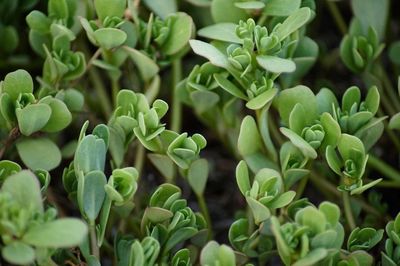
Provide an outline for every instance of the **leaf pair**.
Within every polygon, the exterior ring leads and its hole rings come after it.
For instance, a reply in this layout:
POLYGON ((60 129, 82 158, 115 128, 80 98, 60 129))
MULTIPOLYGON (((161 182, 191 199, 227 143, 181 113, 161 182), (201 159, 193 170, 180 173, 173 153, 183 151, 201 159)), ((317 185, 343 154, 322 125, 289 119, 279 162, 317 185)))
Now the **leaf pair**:
POLYGON ((80 244, 83 240, 87 233, 87 226, 80 220, 73 218, 66 218, 54 220, 55 216, 50 214, 50 210, 45 212, 44 211, 39 183, 35 176, 30 171, 22 171, 8 177, 3 184, 0 191, 1 219, 1 224, 8 224, 9 230, 5 231, 3 237, 4 245, 1 250, 3 258, 10 263, 21 265, 30 264, 36 260, 40 263, 49 259, 52 254, 51 250, 58 248, 72 247, 80 244), (36 253, 36 249, 47 250, 40 256, 36 253), (13 219, 11 213, 17 214, 15 212, 20 213, 13 219), (35 223, 35 226, 27 226, 35 223), (20 225, 25 225, 21 229, 20 225))
POLYGON ((281 208, 289 204, 293 199, 295 195, 294 191, 283 192, 283 182, 280 174, 274 170, 266 168, 262 169, 256 174, 252 186, 250 183, 250 179, 247 166, 245 162, 241 160, 236 169, 236 177, 237 183, 241 192, 246 198, 247 203, 251 210, 256 224, 259 224, 270 218, 271 210, 281 208))

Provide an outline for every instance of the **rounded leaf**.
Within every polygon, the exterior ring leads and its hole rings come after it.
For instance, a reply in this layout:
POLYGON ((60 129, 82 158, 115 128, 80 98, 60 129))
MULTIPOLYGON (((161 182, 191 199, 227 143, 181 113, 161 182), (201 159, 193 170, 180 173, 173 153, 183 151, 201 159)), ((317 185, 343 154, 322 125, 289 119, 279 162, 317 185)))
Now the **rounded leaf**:
POLYGON ((126 8, 126 0, 95 0, 94 3, 95 9, 98 16, 101 21, 103 22, 106 17, 122 17, 126 8))
POLYGON ((16 144, 18 153, 25 165, 29 168, 33 170, 41 169, 49 171, 55 168, 60 164, 61 160, 61 153, 59 149, 55 143, 50 140, 46 138, 41 138, 35 139, 31 138, 29 139, 23 139, 16 144))
POLYGON ((39 104, 31 104, 22 109, 16 109, 16 114, 18 122, 19 129, 22 134, 26 136, 30 136, 31 134, 40 130, 47 124, 51 116, 52 111, 50 107, 46 104, 37 103, 39 104))
POLYGON ((98 43, 100 47, 109 50, 113 48, 117 47, 123 44, 126 40, 127 36, 125 32, 121 30, 113 28, 103 28, 96 30, 94 33, 94 37, 98 43))
POLYGON ((7 262, 18 265, 27 265, 33 263, 35 259, 35 252, 33 248, 21 242, 11 242, 13 243, 7 245, 3 248, 2 249, 2 256, 7 262))
POLYGON ((22 240, 26 243, 36 247, 45 248, 67 248, 75 246, 81 244, 86 237, 88 229, 86 224, 79 219, 71 218, 64 218, 49 222, 33 227, 24 235, 22 240))
POLYGON ((9 94, 10 98, 14 101, 17 100, 18 96, 22 93, 32 93, 33 91, 33 82, 32 78, 28 72, 24 70, 20 69, 13 72, 9 73, 6 75, 2 85, 2 92, 9 94))
POLYGON ((42 131, 53 133, 51 132, 57 132, 65 128, 71 123, 72 117, 72 116, 66 105, 60 100, 53 98, 47 102, 48 105, 51 109, 51 115, 46 125, 42 129, 42 131))

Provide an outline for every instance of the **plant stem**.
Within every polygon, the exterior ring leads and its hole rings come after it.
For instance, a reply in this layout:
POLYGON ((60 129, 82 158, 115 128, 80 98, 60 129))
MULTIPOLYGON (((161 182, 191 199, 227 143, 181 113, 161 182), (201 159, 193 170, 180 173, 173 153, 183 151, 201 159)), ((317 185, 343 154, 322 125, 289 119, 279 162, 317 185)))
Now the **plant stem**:
POLYGON ((97 258, 99 258, 100 252, 99 253, 99 248, 97 244, 96 228, 94 223, 91 222, 89 226, 90 239, 92 255, 96 257, 97 258))
POLYGON ((392 101, 396 111, 400 111, 400 106, 399 95, 397 95, 396 91, 393 86, 384 68, 381 63, 377 66, 379 66, 379 68, 381 79, 385 88, 388 93, 388 95, 392 101))
POLYGON ((371 154, 370 153, 368 161, 368 165, 383 174, 387 177, 393 180, 393 181, 400 182, 400 173, 396 169, 389 165, 385 162, 371 154))
POLYGON ((112 111, 112 107, 108 96, 105 88, 98 72, 96 68, 92 68, 88 70, 89 77, 90 79, 99 99, 99 102, 103 113, 107 120, 111 115, 112 111))
POLYGON ((143 144, 142 146, 140 142, 138 142, 138 145, 136 151, 135 160, 135 164, 134 166, 138 172, 140 177, 142 170, 143 170, 145 150, 143 144))
POLYGON ((349 194, 349 193, 345 191, 343 192, 342 193, 342 197, 344 209, 346 220, 347 218, 347 222, 350 228, 350 230, 353 230, 356 226, 356 225, 352 211, 351 206, 349 194))
POLYGON ((93 61, 97 59, 100 55, 102 50, 99 48, 98 48, 91 58, 89 60, 86 67, 86 71, 88 71, 91 67, 93 63, 93 61))
POLYGON ((14 127, 16 128, 12 128, 7 138, 4 142, 3 145, 0 150, 0 159, 1 159, 8 148, 20 135, 20 133, 18 127, 14 127))
POLYGON ((343 35, 346 35, 348 31, 347 26, 338 8, 334 2, 332 1, 327 0, 326 3, 331 14, 338 28, 343 35))
MULTIPOLYGON (((311 172, 309 176, 310 180, 320 189, 330 193, 339 198, 341 194, 334 185, 325 179, 318 176, 315 172, 311 172)), ((353 198, 353 200, 359 204, 363 210, 367 212, 377 216, 381 216, 381 213, 373 207, 361 199, 357 198, 353 198)), ((392 217, 385 217, 386 220, 390 221, 392 217)))
POLYGON ((203 195, 198 195, 196 194, 200 210, 204 217, 207 223, 208 229, 208 238, 209 240, 212 239, 213 235, 212 223, 208 208, 203 195))
MULTIPOLYGON (((399 189, 400 187, 400 183, 395 181, 386 181, 384 180, 380 182, 375 185, 377 187, 389 188, 394 189, 399 189)), ((369 180, 372 181, 374 180, 369 180)))
POLYGON ((176 132, 180 132, 181 128, 182 112, 182 106, 180 101, 178 97, 177 86, 178 82, 182 79, 182 67, 181 60, 177 59, 172 62, 172 88, 173 92, 172 95, 172 107, 171 126, 171 130, 176 132))
MULTIPOLYGON (((389 127, 388 125, 388 121, 386 119, 382 121, 384 125, 384 130, 388 136, 391 140, 394 145, 395 145, 397 150, 400 151, 400 142, 397 137, 394 133, 389 127)), ((378 112, 379 116, 384 116, 383 112, 379 109, 378 112)))
POLYGON ((304 192, 305 189, 307 185, 309 179, 309 175, 305 175, 307 176, 303 177, 298 186, 296 190, 296 193, 295 200, 301 199, 300 198, 304 192))
POLYGON ((257 21, 257 25, 261 25, 261 26, 265 24, 263 23, 265 23, 268 16, 264 11, 263 13, 259 18, 257 21))
POLYGON ((115 78, 111 77, 112 93, 113 105, 116 106, 117 104, 117 96, 120 90, 119 81, 118 83, 118 78, 115 78))

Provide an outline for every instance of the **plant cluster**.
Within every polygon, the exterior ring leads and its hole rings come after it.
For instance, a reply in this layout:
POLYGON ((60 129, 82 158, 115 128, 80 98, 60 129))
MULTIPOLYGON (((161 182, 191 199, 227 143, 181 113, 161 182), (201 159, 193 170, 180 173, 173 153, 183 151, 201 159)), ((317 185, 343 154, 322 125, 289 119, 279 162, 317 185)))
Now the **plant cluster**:
POLYGON ((189 266, 275 265, 277 261, 284 265, 306 266, 315 265, 373 265, 394 266, 400 264, 400 218, 397 203, 389 205, 383 191, 400 187, 399 164, 390 163, 400 150, 397 132, 400 128, 400 98, 392 83, 400 73, 400 41, 391 42, 393 30, 387 26, 399 21, 389 15, 391 0, 352 0, 347 3, 307 0, 52 0, 44 1, 20 0, 0 2, 0 33, 4 44, 0 49, 1 80, 0 89, 0 264, 25 265, 86 265, 151 266, 160 265, 189 266), (228 194, 234 214, 228 221, 218 221, 208 198, 207 186, 217 177, 223 179, 222 194, 228 194), (326 27, 338 42, 333 50, 328 49, 324 38, 313 37, 314 20, 321 20, 320 15, 333 17, 326 27), (207 152, 213 148, 236 165, 223 177, 217 173, 220 168, 207 152), (324 70, 337 68, 346 78, 337 77, 328 82, 317 70, 320 66, 324 70), (348 26, 340 11, 350 9, 353 15, 348 26), (28 40, 30 49, 18 40, 28 40), (235 206, 236 195, 243 205, 235 206), (224 180, 234 180, 234 187, 224 180), (20 26, 24 16, 26 27, 20 26))

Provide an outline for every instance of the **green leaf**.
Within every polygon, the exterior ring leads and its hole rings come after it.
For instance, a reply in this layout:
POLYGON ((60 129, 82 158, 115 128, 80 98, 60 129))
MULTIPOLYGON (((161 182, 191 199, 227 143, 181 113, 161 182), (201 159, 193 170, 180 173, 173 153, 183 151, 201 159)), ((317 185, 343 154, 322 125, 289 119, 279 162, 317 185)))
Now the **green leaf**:
POLYGON ((340 217, 340 210, 338 206, 337 205, 327 201, 323 201, 319 206, 319 209, 325 216, 327 220, 331 225, 334 228, 339 221, 340 217))
POLYGON ((30 138, 28 139, 23 139, 16 143, 18 153, 25 165, 29 168, 33 170, 41 169, 49 171, 55 168, 60 164, 61 160, 61 153, 59 149, 55 143, 50 140, 46 138, 40 138, 36 139, 30 138))
POLYGON ((396 129, 400 130, 400 113, 398 113, 391 117, 391 118, 389 122, 389 128, 392 129, 396 129))
POLYGON ((19 41, 19 37, 16 28, 12 26, 5 26, 0 28, 0 34, 2 35, 2 39, 4 40, 3 44, 1 48, 3 53, 12 53, 18 47, 19 41))
POLYGON ((15 101, 21 93, 33 93, 33 81, 30 75, 27 71, 21 69, 13 72, 8 73, 5 77, 2 86, 2 92, 7 93, 10 97, 12 101, 15 101))
POLYGON ((85 215, 91 223, 94 223, 101 209, 104 200, 106 195, 104 187, 107 182, 106 178, 103 172, 99 171, 92 171, 87 174, 84 178, 83 196, 83 200, 82 204, 85 215))
POLYGON ((194 52, 195 53, 199 55, 208 59, 213 65, 218 66, 223 68, 227 68, 229 64, 226 55, 225 55, 216 48, 213 46, 209 44, 202 41, 196 40, 190 40, 189 42, 194 52))
POLYGON ((0 191, 9 193, 12 196, 13 200, 17 201, 21 206, 25 206, 29 205, 34 210, 39 212, 43 212, 43 206, 41 194, 40 189, 40 185, 38 180, 32 172, 25 170, 10 176, 5 180, 0 191))
POLYGON ((336 109, 339 105, 335 95, 334 94, 330 89, 326 88, 322 88, 317 94, 316 97, 317 101, 318 111, 319 114, 323 114, 325 112, 331 113, 332 114, 334 110, 333 109, 334 107, 336 111, 336 109))
POLYGON ((361 194, 362 193, 368 189, 371 188, 383 180, 384 179, 380 178, 378 179, 377 179, 367 184, 352 190, 351 190, 350 194, 353 195, 361 194))
POLYGON ((246 11, 235 6, 235 2, 237 2, 238 1, 228 0, 213 0, 211 6, 211 13, 213 18, 216 23, 225 22, 231 22, 236 23, 241 20, 246 20, 249 16, 246 11))
POLYGON ((261 150, 263 146, 260 134, 259 133, 256 122, 252 116, 246 116, 242 121, 242 122, 238 139, 238 147, 239 153, 243 156, 245 156, 253 154, 261 150))
POLYGON ((148 154, 148 157, 152 163, 163 176, 167 181, 172 180, 173 177, 175 172, 174 162, 166 155, 160 154, 148 154))
POLYGON ((307 114, 304 109, 303 105, 302 105, 298 103, 294 107, 290 114, 289 119, 289 128, 297 134, 300 135, 305 127, 309 125, 306 124, 308 124, 306 118, 307 118, 307 114))
POLYGON ((300 8, 301 0, 269 0, 264 10, 264 14, 268 15, 269 16, 288 16, 300 8))
POLYGON ((1 160, 0 163, 0 183, 3 183, 4 180, 11 175, 17 173, 21 171, 21 167, 16 163, 12 161, 6 160, 1 160))
POLYGON ((213 75, 218 85, 223 89, 234 96, 244 100, 246 100, 248 99, 246 95, 233 83, 226 78, 225 75, 218 73, 217 73, 213 75))
POLYGON ((361 99, 361 93, 359 88, 355 86, 351 86, 353 87, 348 88, 343 95, 342 100, 342 110, 349 112, 354 104, 359 104, 361 99))
POLYGON ((60 131, 65 128, 70 124, 72 120, 72 116, 66 105, 60 100, 53 98, 49 99, 51 100, 46 101, 46 102, 51 109, 51 115, 47 123, 42 129, 42 131, 49 132, 51 133, 60 131))
POLYGON ((301 150, 304 156, 312 159, 316 159, 318 155, 316 151, 312 148, 310 144, 308 143, 302 138, 290 129, 281 127, 280 130, 287 138, 289 138, 292 143, 301 150))
POLYGON ((79 245, 85 238, 87 234, 87 227, 85 223, 78 219, 72 218, 63 218, 53 221, 47 222, 43 224, 35 226, 29 229, 29 231, 23 236, 22 240, 26 243, 36 247, 51 248, 67 248, 79 245))
POLYGON ((271 230, 275 237, 276 241, 276 243, 279 255, 285 265, 291 265, 291 251, 290 247, 286 244, 286 240, 285 239, 282 235, 278 218, 273 216, 272 218, 271 216, 271 230))
POLYGON ((216 241, 212 240, 213 241, 208 242, 203 248, 200 255, 200 265, 205 266, 217 265, 226 266, 231 266, 236 265, 234 252, 233 251, 229 246, 223 245, 219 245, 216 241))
POLYGON ((113 48, 117 47, 123 44, 126 40, 127 36, 125 32, 121 30, 113 28, 102 28, 95 31, 94 32, 94 37, 98 43, 100 47, 109 50, 113 48))
POLYGON ((310 266, 314 265, 318 262, 325 258, 328 254, 327 250, 322 248, 317 248, 308 253, 307 255, 299 260, 295 263, 294 262, 293 266, 310 266))
POLYGON ((327 146, 325 155, 327 162, 329 166, 334 172, 340 176, 342 175, 341 170, 343 163, 336 153, 335 148, 331 146, 327 146))
POLYGON ((371 27, 375 29, 378 34, 379 39, 383 39, 384 36, 389 13, 390 1, 386 0, 352 0, 351 4, 355 17, 360 21, 364 31, 364 33, 367 33, 368 28, 371 27))
POLYGON ((185 241, 193 237, 198 231, 196 228, 190 227, 185 227, 183 228, 178 230, 171 235, 165 244, 164 248, 164 252, 167 252, 174 248, 174 247, 180 243, 185 241))
POLYGON ((156 207, 147 207, 143 216, 143 217, 154 223, 159 223, 171 218, 172 216, 173 218, 173 213, 170 211, 162 208, 156 207))
POLYGON ((190 38, 191 38, 194 26, 193 21, 191 17, 185 13, 180 12, 173 15, 173 23, 169 28, 170 32, 169 33, 168 38, 161 48, 163 52, 167 55, 172 55, 177 53, 183 49, 188 43, 190 38))
POLYGON ((219 102, 220 98, 220 97, 217 93, 209 91, 195 91, 190 94, 190 98, 191 98, 193 103, 197 103, 194 106, 195 110, 199 112, 200 114, 208 111, 212 108, 219 102))
POLYGON ((246 107, 253 110, 257 110, 262 108, 266 106, 268 103, 272 101, 277 94, 278 93, 278 89, 274 88, 270 89, 267 90, 256 97, 252 99, 246 103, 246 107))
POLYGON ((308 124, 313 123, 317 116, 317 103, 316 98, 313 92, 309 88, 305 86, 300 85, 289 89, 286 89, 282 91, 277 99, 278 101, 278 108, 280 116, 284 123, 288 125, 290 113, 291 113, 294 107, 298 103, 302 105, 307 115, 306 120, 308 124))
POLYGON ((197 33, 199 36, 211 39, 216 40, 232 43, 242 44, 243 40, 239 38, 236 34, 236 29, 237 25, 234 23, 218 23, 206 27, 199 30, 197 33))
POLYGON ((50 17, 53 17, 59 19, 67 19, 69 14, 68 6, 66 0, 49 0, 48 5, 48 13, 50 17))
POLYGON ((169 15, 178 11, 176 0, 144 0, 145 5, 149 7, 155 14, 163 19, 164 19, 169 15))
POLYGON ((40 130, 47 124, 51 116, 52 111, 49 105, 45 104, 38 103, 36 104, 31 104, 27 106, 22 109, 18 108, 16 110, 16 114, 18 122, 19 129, 22 134, 26 136, 30 136, 31 134, 40 130))
POLYGON ((365 151, 364 146, 360 139, 354 136, 347 134, 342 134, 339 140, 338 147, 339 151, 342 156, 344 160, 350 159, 351 157, 352 152, 350 152, 354 149, 362 153, 363 154, 365 154, 365 151))
POLYGON ((142 52, 132 48, 125 46, 124 47, 124 48, 128 53, 130 57, 135 64, 139 71, 144 81, 148 81, 152 78, 159 72, 159 68, 157 64, 155 62, 142 52))
POLYGON ((254 199, 250 197, 246 197, 246 199, 247 203, 251 210, 253 214, 254 218, 256 224, 259 224, 264 221, 270 218, 271 214, 268 208, 261 203, 254 199))
POLYGON ((83 107, 84 103, 84 97, 82 93, 75 89, 68 89, 66 90, 60 91, 56 94, 55 98, 62 100, 70 111, 77 112, 81 111, 83 107))
POLYGON ((271 72, 274 73, 288 73, 293 72, 296 70, 296 66, 294 62, 290 59, 286 59, 274 56, 262 55, 260 55, 256 57, 258 64, 266 70, 271 72))
POLYGON ((388 54, 389 58, 394 64, 399 65, 400 65, 400 41, 396 41, 390 44, 388 54))
POLYGON ((117 17, 121 18, 123 15, 125 11, 126 7, 126 0, 94 0, 94 4, 96 12, 102 23, 106 17, 117 17))
POLYGON ((26 18, 27 23, 29 27, 30 28, 42 34, 45 34, 49 32, 51 21, 46 15, 41 12, 37 10, 33 10, 26 18))
POLYGON ((31 247, 21 242, 16 241, 9 244, 2 248, 2 256, 7 262, 18 265, 26 265, 31 264, 34 262, 35 258, 35 250, 31 247))
POLYGON ((324 149, 329 145, 335 147, 337 144, 341 135, 341 129, 339 125, 329 113, 323 113, 321 116, 320 120, 325 132, 325 135, 323 141, 320 148, 324 149))
POLYGON ((236 168, 236 179, 239 189, 241 192, 243 196, 245 196, 247 191, 249 191, 251 188, 248 168, 246 162, 242 160, 243 161, 240 161, 236 168))
POLYGON ((236 1, 235 6, 241 9, 250 10, 254 10, 261 9, 265 7, 265 3, 260 1, 247 1, 245 2, 237 2, 236 1))
POLYGON ((188 180, 189 183, 194 192, 198 195, 203 195, 206 185, 208 177, 209 170, 208 163, 206 159, 198 159, 191 164, 189 168, 187 176, 188 180))
POLYGON ((97 170, 103 171, 104 169, 106 153, 107 149, 106 144, 103 139, 97 138, 93 135, 87 135, 79 143, 75 153, 75 157, 74 162, 76 172, 81 171, 85 174, 92 171, 97 170))
POLYGON ((296 192, 294 191, 287 191, 277 197, 272 201, 268 203, 268 207, 272 209, 277 209, 286 206, 291 203, 296 195, 296 192))
POLYGON ((276 28, 275 32, 280 40, 284 40, 284 39, 307 23, 311 17, 311 12, 309 8, 305 7, 303 7, 294 12, 277 28, 276 28))
POLYGON ((309 233, 313 234, 317 234, 322 232, 325 230, 326 222, 326 218, 324 214, 314 207, 310 206, 307 206, 296 213, 295 219, 297 223, 299 223, 304 226, 307 226, 311 232, 309 233))
POLYGON ((369 111, 374 115, 376 114, 379 108, 380 99, 380 95, 377 87, 376 86, 372 86, 368 91, 368 93, 365 100, 365 104, 368 110, 369 111))

